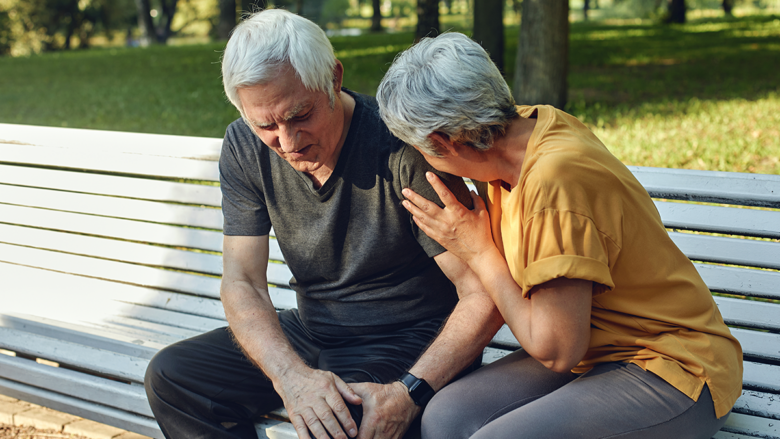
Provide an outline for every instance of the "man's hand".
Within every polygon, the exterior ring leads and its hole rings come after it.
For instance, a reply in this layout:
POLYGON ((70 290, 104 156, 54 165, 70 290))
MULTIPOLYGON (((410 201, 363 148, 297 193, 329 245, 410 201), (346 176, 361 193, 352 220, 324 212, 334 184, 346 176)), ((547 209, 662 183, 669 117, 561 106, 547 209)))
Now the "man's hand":
POLYGON ((414 404, 405 386, 399 382, 387 384, 363 383, 349 384, 363 400, 363 417, 360 428, 358 439, 398 439, 403 436, 411 423, 420 412, 420 408, 414 404))
POLYGON ((278 382, 274 383, 277 393, 281 396, 291 421, 300 439, 310 439, 310 432, 316 439, 347 439, 347 435, 354 438, 357 434, 357 427, 348 410, 345 401, 359 406, 363 401, 342 379, 330 372, 308 368, 295 368, 287 371, 278 382))

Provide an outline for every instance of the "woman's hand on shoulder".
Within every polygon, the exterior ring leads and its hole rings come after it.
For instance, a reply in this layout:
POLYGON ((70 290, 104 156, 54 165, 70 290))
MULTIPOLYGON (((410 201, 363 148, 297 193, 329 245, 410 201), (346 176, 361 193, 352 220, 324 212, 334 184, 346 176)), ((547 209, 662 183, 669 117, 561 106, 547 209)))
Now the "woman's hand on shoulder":
POLYGON ((472 259, 495 248, 492 238, 488 213, 483 200, 472 191, 471 195, 474 202, 474 210, 470 210, 461 204, 442 181, 433 172, 427 172, 426 177, 444 204, 445 208, 440 208, 437 204, 424 198, 408 188, 403 190, 403 195, 408 199, 403 201, 403 206, 413 215, 413 219, 420 229, 430 237, 438 242, 449 251, 467 263, 472 259))

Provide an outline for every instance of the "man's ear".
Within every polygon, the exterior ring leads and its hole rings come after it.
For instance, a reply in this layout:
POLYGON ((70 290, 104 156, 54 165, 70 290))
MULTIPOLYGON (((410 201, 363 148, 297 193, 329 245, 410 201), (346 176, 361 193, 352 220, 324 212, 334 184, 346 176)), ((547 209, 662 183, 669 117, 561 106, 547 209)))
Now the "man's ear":
POLYGON ((437 147, 438 151, 447 155, 458 156, 458 145, 451 141, 450 137, 442 133, 438 132, 433 132, 427 136, 437 147))
POLYGON ((344 71, 343 64, 338 60, 336 60, 336 65, 334 66, 333 79, 333 83, 334 89, 337 95, 341 90, 342 85, 343 81, 343 75, 344 71))

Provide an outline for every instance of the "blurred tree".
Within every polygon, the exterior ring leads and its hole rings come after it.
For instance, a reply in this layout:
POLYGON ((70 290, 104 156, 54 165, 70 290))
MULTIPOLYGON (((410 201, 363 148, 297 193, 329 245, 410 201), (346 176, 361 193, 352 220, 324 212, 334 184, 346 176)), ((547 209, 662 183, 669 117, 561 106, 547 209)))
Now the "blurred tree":
POLYGON ((71 49, 74 44, 74 38, 78 38, 78 48, 89 48, 91 36, 101 32, 111 39, 111 32, 126 26, 129 13, 132 9, 127 0, 0 0, 0 54, 20 55, 49 50, 71 49))
POLYGON ((417 0, 417 24, 415 32, 415 42, 417 42, 424 37, 428 36, 435 37, 439 32, 439 0, 417 0))
POLYGON ((504 69, 504 31, 503 18, 504 0, 474 0, 474 5, 473 18, 474 22, 472 39, 477 42, 490 54, 491 58, 502 73, 504 69))
POLYGON ((569 44, 569 0, 523 0, 522 17, 519 36, 513 92, 516 102, 524 105, 549 104, 561 109, 565 106, 567 99, 568 50, 569 44))
POLYGON ((722 0, 722 8, 724 12, 727 16, 733 16, 733 13, 732 13, 735 1, 733 0, 722 0))
POLYGON ((228 40, 230 33, 237 23, 236 0, 218 0, 219 12, 219 21, 217 25, 217 38, 221 40, 228 40))
POLYGON ((152 20, 150 0, 135 0, 138 18, 138 26, 141 33, 139 44, 144 47, 157 42, 155 27, 152 20))
POLYGON ((378 32, 382 31, 382 26, 381 21, 382 17, 381 12, 381 0, 372 0, 372 10, 373 8, 372 21, 370 31, 374 32, 378 32))
POLYGON ((676 23, 681 24, 686 22, 686 7, 685 0, 667 0, 667 9, 668 13, 667 17, 665 21, 668 23, 676 23))
POLYGON ((176 11, 178 0, 154 0, 154 4, 149 0, 135 0, 138 14, 138 23, 142 34, 140 42, 142 46, 157 43, 165 44, 174 33, 171 27, 176 11))

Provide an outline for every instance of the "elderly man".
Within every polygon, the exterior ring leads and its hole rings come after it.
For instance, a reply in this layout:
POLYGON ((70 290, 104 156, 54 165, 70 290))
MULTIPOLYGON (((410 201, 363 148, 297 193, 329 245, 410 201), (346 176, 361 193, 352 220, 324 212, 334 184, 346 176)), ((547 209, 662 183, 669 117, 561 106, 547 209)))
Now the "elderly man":
MULTIPOLYGON (((462 371, 469 371, 502 321, 475 275, 460 261, 416 228, 401 204, 404 187, 435 198, 424 174, 432 169, 420 154, 391 135, 380 119, 374 99, 342 88, 343 67, 321 29, 311 22, 283 10, 267 10, 251 16, 236 28, 223 55, 223 78, 226 94, 243 116, 227 128, 220 164, 224 217, 224 270, 221 294, 229 326, 164 348, 150 363, 145 383, 150 404, 165 435, 172 438, 255 438, 252 419, 284 404, 300 438, 401 438, 433 394, 462 371), (266 274, 271 226, 294 277, 291 283, 297 294, 299 309, 277 313, 269 297, 266 274)), ((440 174, 462 202, 471 202, 462 180, 440 174)))

